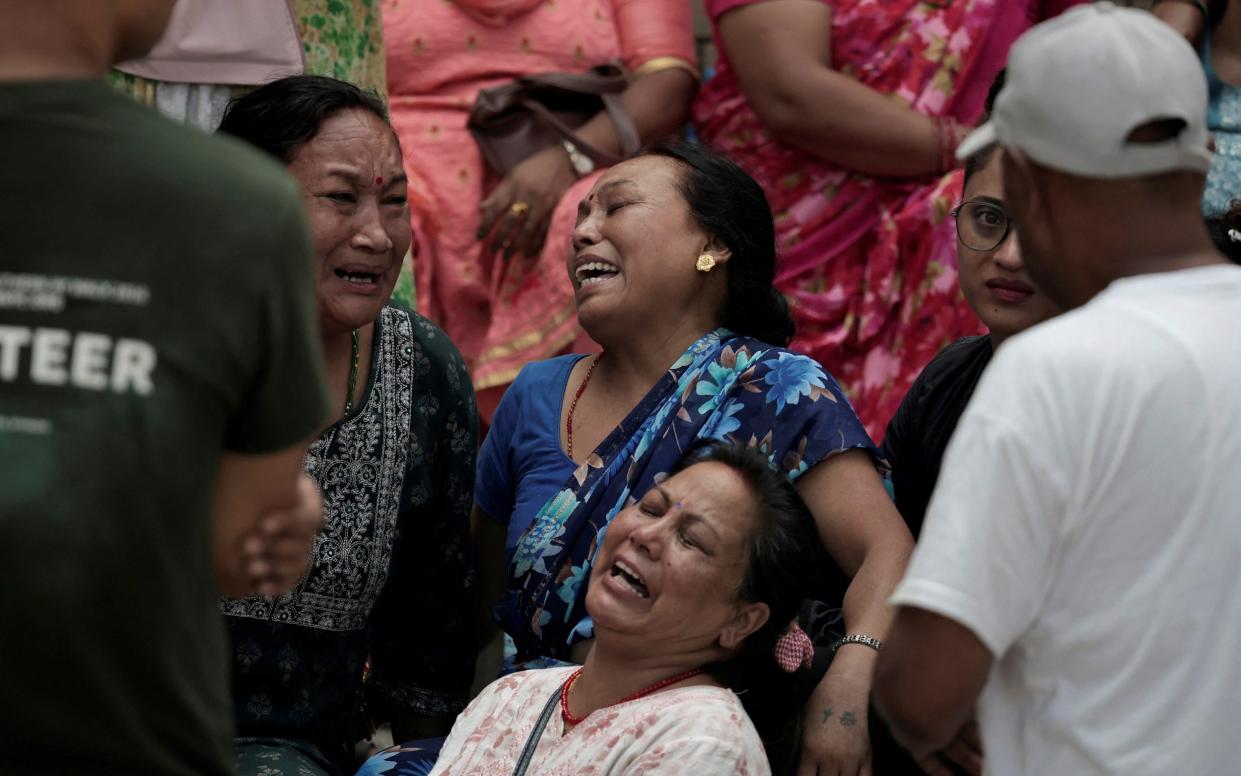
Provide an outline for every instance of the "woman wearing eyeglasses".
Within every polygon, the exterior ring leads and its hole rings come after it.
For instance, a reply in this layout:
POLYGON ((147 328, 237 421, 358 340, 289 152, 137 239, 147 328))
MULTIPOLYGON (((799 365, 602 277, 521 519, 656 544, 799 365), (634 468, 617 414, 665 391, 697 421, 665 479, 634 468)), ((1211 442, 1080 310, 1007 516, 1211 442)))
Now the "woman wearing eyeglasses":
MULTIPOLYGON (((916 538, 938 473, 945 447, 993 352, 1004 340, 1060 312, 1057 306, 1035 287, 1024 266, 1014 226, 1004 204, 1001 151, 993 150, 967 160, 962 204, 951 213, 956 221, 959 280, 965 300, 989 330, 989 334, 964 338, 942 350, 921 373, 888 426, 882 449, 891 466, 897 507, 916 538)), ((987 110, 1003 82, 1002 72, 988 98, 987 110)))
MULTIPOLYGON (((962 204, 951 213, 956 222, 959 283, 966 301, 988 329, 988 334, 964 338, 942 350, 920 374, 887 427, 881 451, 890 464, 897 508, 917 538, 948 442, 993 353, 1004 340, 1059 313, 1060 309, 1035 287, 1025 269, 1013 223, 1005 208, 1003 191, 1002 150, 992 148, 966 161, 962 204)), ((944 752, 929 756, 930 762, 919 763, 928 774, 981 774, 983 755, 976 729, 970 724, 944 752)), ((991 88, 986 105, 987 116, 1005 78, 1002 70, 991 88)))

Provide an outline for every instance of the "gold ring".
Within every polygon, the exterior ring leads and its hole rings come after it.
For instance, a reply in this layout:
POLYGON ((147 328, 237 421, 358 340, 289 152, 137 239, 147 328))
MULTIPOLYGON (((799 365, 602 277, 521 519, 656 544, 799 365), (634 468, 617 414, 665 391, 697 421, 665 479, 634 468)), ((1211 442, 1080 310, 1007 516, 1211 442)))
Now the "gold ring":
POLYGON ((529 205, 522 201, 514 201, 510 207, 510 212, 513 216, 520 217, 524 216, 529 210, 529 205))

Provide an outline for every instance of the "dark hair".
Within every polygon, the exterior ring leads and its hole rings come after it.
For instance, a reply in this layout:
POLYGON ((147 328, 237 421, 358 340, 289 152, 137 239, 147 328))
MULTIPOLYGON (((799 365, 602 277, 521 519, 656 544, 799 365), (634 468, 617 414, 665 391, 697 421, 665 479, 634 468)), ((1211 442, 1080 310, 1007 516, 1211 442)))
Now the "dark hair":
POLYGON ((748 542, 746 571, 738 594, 745 601, 766 603, 771 613, 765 624, 745 639, 737 656, 729 661, 708 666, 709 673, 739 694, 744 706, 764 742, 774 774, 784 772, 799 750, 801 709, 799 686, 806 684, 804 672, 786 673, 776 662, 773 649, 809 595, 821 546, 812 516, 789 479, 774 468, 763 450, 736 442, 711 440, 692 447, 676 470, 681 471, 702 461, 723 463, 743 478, 756 503, 757 526, 748 542))
POLYGON ((1225 213, 1205 219, 1207 230, 1217 249, 1233 262, 1241 265, 1241 199, 1231 201, 1230 209, 1225 213), (1235 240, 1233 235, 1237 236, 1235 240))
POLYGON ((218 132, 242 139, 288 164, 297 149, 316 135, 323 121, 342 110, 359 109, 370 112, 388 124, 386 108, 379 97, 347 82, 324 76, 299 75, 279 79, 231 101, 224 114, 218 132))
POLYGON ((680 162, 686 170, 682 178, 682 194, 696 223, 727 246, 732 253, 726 267, 728 284, 719 323, 738 334, 783 347, 794 337, 795 325, 790 315, 787 301, 774 285, 777 255, 774 222, 768 201, 760 185, 735 163, 699 144, 677 142, 656 145, 644 150, 639 156, 660 156, 680 162))
MULTIPOLYGON (((967 182, 973 174, 984 168, 994 155, 996 147, 992 146, 968 158, 964 164, 964 181, 967 182)), ((988 121, 992 114, 997 96, 1004 86, 1006 81, 1006 67, 998 72, 990 88, 985 101, 984 115, 982 121, 988 121)))

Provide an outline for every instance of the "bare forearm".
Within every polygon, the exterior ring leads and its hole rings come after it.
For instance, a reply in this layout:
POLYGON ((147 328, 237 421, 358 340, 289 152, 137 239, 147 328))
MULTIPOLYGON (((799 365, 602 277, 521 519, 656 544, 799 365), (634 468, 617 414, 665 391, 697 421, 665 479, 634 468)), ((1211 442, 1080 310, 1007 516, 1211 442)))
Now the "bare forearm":
MULTIPOLYGON (((846 631, 885 639, 890 619, 887 598, 901 576, 913 541, 886 493, 870 455, 860 448, 843 452, 815 465, 798 480, 798 490, 815 518, 821 541, 841 570, 852 578, 843 603, 846 631)), ((819 772, 837 772, 841 749, 850 753, 845 761, 865 760, 865 725, 876 652, 863 644, 841 645, 804 711, 803 764, 816 763, 819 772)), ((804 772, 814 772, 814 768, 806 765, 804 772)), ((846 772, 858 772, 856 764, 846 772)))
POLYGON ((941 149, 934 120, 847 76, 824 67, 818 67, 812 72, 806 73, 795 88, 774 90, 765 96, 754 95, 751 100, 761 120, 778 139, 833 165, 876 177, 910 177, 934 173, 939 170, 941 149))
MULTIPOLYGON (((831 762, 832 758, 825 753, 848 740, 860 725, 864 741, 875 666, 879 653, 867 645, 849 642, 838 648, 827 671, 812 694, 803 716, 806 732, 803 739, 803 761, 831 762)), ((880 564, 863 561, 846 596, 845 619, 848 632, 871 635, 881 639, 886 636, 889 618, 884 590, 889 586, 883 579, 869 580, 880 564)))
POLYGON ((986 646, 967 628, 942 616, 914 607, 903 607, 897 614, 883 653, 878 658, 874 678, 873 696, 875 704, 899 741, 915 755, 923 756, 943 749, 973 716, 975 706, 991 668, 992 657, 986 646))
MULTIPOLYGON (((689 118, 690 105, 697 88, 697 82, 691 74, 681 68, 669 68, 640 78, 627 88, 621 97, 626 112, 633 122, 641 143, 646 144, 665 136, 673 135, 683 127, 689 118)), ((603 110, 577 131, 578 136, 599 150, 617 156, 622 153, 622 144, 611 117, 603 110)))
POLYGON ((895 717, 876 701, 876 707, 879 714, 887 724, 892 736, 903 748, 907 750, 915 761, 920 761, 947 748, 968 720, 962 720, 960 724, 954 723, 938 725, 933 729, 922 728, 906 725, 899 717, 895 717))
MULTIPOLYGON (((276 496, 280 491, 273 489, 273 499, 265 504, 259 505, 248 499, 238 498, 243 494, 237 493, 217 497, 213 518, 213 563, 215 580, 220 593, 226 597, 242 597, 256 593, 258 577, 267 570, 247 561, 247 543, 258 541, 260 521, 266 513, 297 507, 296 487, 289 487, 287 497, 276 496)), ((279 590, 277 594, 287 591, 279 590)))
POLYGON ((318 496, 318 489, 301 474, 301 462, 306 446, 300 444, 275 453, 256 455, 229 453, 222 455, 211 508, 213 567, 218 588, 225 597, 238 597, 255 593, 278 596, 291 588, 304 571, 315 534, 322 523, 322 503, 318 496))
MULTIPOLYGON (((896 551, 874 550, 868 554, 855 575, 846 593, 842 609, 847 633, 871 636, 881 641, 886 638, 894 614, 886 601, 903 573, 908 554, 904 549, 896 551)), ((848 677, 865 683, 868 688, 871 684, 878 652, 863 644, 846 644, 839 648, 822 682, 829 682, 838 677, 848 677)))
POLYGON ((842 609, 845 625, 849 633, 862 634, 881 640, 885 639, 890 628, 894 612, 887 602, 903 575, 909 556, 910 548, 902 542, 890 546, 876 546, 869 551, 855 574, 845 594, 842 609))
POLYGON ((808 0, 770 0, 731 10, 719 18, 718 27, 725 52, 731 62, 741 88, 758 117, 777 139, 834 165, 876 177, 908 177, 937 172, 944 163, 934 120, 834 69, 829 41, 832 36, 832 13, 830 4, 808 0))
POLYGON ((1200 45, 1206 26, 1206 20, 1199 9, 1189 2, 1182 2, 1178 0, 1173 0, 1161 3, 1152 9, 1152 13, 1170 26, 1195 46, 1200 45))
POLYGON ((894 678, 891 660, 886 655, 877 660, 872 699, 875 708, 888 726, 894 738, 918 760, 945 749, 970 719, 973 708, 950 708, 937 703, 920 703, 924 690, 912 677, 894 678), (928 713, 933 708, 935 713, 928 713))
POLYGON ((894 738, 918 760, 945 748, 964 720, 959 725, 942 713, 942 709, 935 707, 935 714, 926 713, 933 707, 919 701, 924 697, 925 690, 902 662, 899 654, 906 642, 897 635, 896 644, 888 643, 890 653, 878 656, 873 667, 872 701, 879 714, 887 724, 894 738))
POLYGON ((820 539, 834 562, 851 580, 842 603, 845 625, 850 633, 864 634, 881 640, 886 638, 893 614, 886 602, 902 577, 913 547, 912 537, 888 496, 869 454, 860 448, 842 453, 816 465, 798 481, 798 491, 813 514, 820 539))

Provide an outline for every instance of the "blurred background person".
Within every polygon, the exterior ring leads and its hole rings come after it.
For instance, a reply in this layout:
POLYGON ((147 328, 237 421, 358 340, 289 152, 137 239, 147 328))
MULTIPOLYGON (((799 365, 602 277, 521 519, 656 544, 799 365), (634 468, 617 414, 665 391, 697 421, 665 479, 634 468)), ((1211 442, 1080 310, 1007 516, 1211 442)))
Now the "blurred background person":
POLYGON ((1 772, 8 774, 91 772, 142 774, 231 774, 233 729, 228 699, 226 635, 218 613, 218 594, 283 593, 301 577, 321 514, 317 490, 298 475, 307 440, 326 417, 327 395, 315 313, 310 238, 296 189, 277 165, 248 149, 178 127, 118 94, 103 80, 112 61, 140 56, 159 38, 172 7, 170 0, 0 2, 0 256, 0 472, 0 604, 6 621, 0 640, 1 772))
POLYGON ((248 776, 352 773, 354 743, 365 735, 368 721, 389 722, 400 739, 445 734, 466 702, 474 665, 470 619, 471 573, 468 536, 478 426, 465 363, 444 333, 421 316, 388 301, 412 238, 402 154, 379 99, 355 86, 323 76, 294 76, 268 84, 231 103, 219 131, 247 141, 284 163, 300 185, 316 251, 319 325, 335 417, 306 454, 305 469, 323 488, 326 518, 309 573, 288 596, 237 598, 222 603, 233 644, 232 682, 238 731, 238 772, 248 776))
POLYGON ((1076 0, 1004 2, 974 0, 946 3, 895 0, 879 3, 860 0, 706 0, 720 56, 717 75, 705 84, 694 106, 694 123, 703 141, 724 150, 763 184, 775 214, 782 255, 776 285, 789 296, 799 332, 791 348, 812 355, 843 384, 870 434, 877 438, 923 366, 946 344, 983 330, 961 295, 956 281, 955 236, 948 212, 961 195, 953 154, 964 127, 974 124, 982 113, 984 98, 1013 40, 1035 21, 1056 13, 1076 0))
POLYGON ((1216 219, 1223 217, 1241 195, 1241 0, 1156 0, 1151 11, 1179 32, 1198 49, 1207 80, 1209 92, 1207 123, 1215 142, 1215 156, 1203 196, 1203 210, 1206 217, 1216 219))
POLYGON ((229 100, 239 91, 294 74, 328 75, 382 96, 387 93, 382 24, 377 0, 178 0, 169 24, 159 42, 145 55, 117 63, 111 79, 123 91, 145 103, 154 105, 167 115, 211 131, 217 127, 229 100))
MULTIPOLYGON (((404 146, 419 150, 405 159, 411 180, 426 181, 428 195, 414 205, 415 229, 421 249, 416 267, 418 308, 443 327, 461 349, 471 369, 483 420, 488 423, 501 394, 525 363, 592 346, 582 334, 564 264, 578 201, 593 186, 599 161, 557 145, 532 154, 503 178, 488 169, 465 124, 480 91, 523 76, 554 72, 581 73, 596 65, 620 60, 633 76, 621 99, 642 144, 679 131, 686 122, 697 82, 689 3, 684 0, 405 0, 390 0, 383 5, 393 123, 404 146)), ((577 136, 605 154, 619 155, 623 145, 611 118, 602 112, 576 131, 577 136)))

